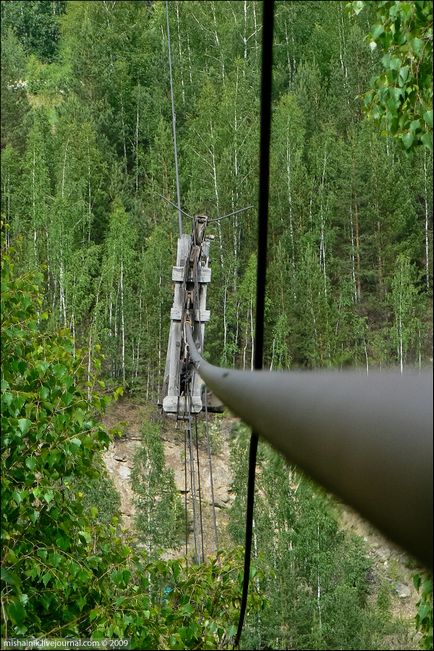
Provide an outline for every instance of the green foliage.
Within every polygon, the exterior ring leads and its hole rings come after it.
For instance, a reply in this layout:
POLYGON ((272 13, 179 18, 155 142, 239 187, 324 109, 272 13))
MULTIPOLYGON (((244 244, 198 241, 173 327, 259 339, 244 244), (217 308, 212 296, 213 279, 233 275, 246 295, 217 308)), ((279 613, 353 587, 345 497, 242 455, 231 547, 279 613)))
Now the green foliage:
MULTIPOLYGON (((268 602, 263 613, 252 613, 247 619, 242 648, 255 648, 340 649, 377 648, 386 632, 385 626, 390 617, 390 604, 384 599, 374 606, 368 601, 371 591, 369 580, 371 565, 361 539, 344 532, 338 525, 338 515, 330 497, 287 464, 284 459, 265 444, 260 444, 258 454, 257 489, 253 535, 255 566, 262 573, 251 580, 254 589, 268 596, 268 602)), ((237 543, 243 536, 242 515, 245 510, 248 432, 243 426, 232 442, 231 459, 234 469, 234 485, 235 500, 230 513, 230 531, 237 543)))
MULTIPOLYGON (((383 72, 371 82, 372 89, 365 94, 365 106, 370 116, 385 124, 387 131, 398 138, 407 151, 421 143, 432 151, 433 100, 432 53, 432 33, 433 7, 431 1, 406 2, 389 0, 375 3, 374 23, 368 37, 371 50, 381 47, 383 72)), ((352 2, 356 15, 370 3, 362 2, 352 2)))
POLYGON ((2 428, 1 468, 2 472, 2 636, 7 637, 52 636, 131 639, 131 648, 157 649, 219 648, 232 637, 240 595, 240 554, 230 559, 222 555, 200 566, 187 567, 180 561, 154 563, 122 542, 115 519, 109 520, 113 506, 101 499, 101 491, 109 487, 100 467, 99 452, 107 446, 110 437, 95 419, 108 400, 95 393, 85 394, 83 384, 86 373, 67 333, 49 334, 43 328, 48 315, 41 311, 42 301, 37 278, 30 275, 16 276, 9 254, 2 256, 2 315, 3 357, 1 381, 2 428))
POLYGON ((416 339, 420 326, 417 310, 418 304, 418 293, 416 287, 415 271, 411 266, 409 258, 405 254, 401 254, 398 258, 396 265, 396 270, 391 285, 391 300, 394 314, 393 337, 397 352, 397 356, 400 363, 401 373, 407 358, 407 354, 412 342, 416 339))
MULTIPOLYGON (((1 117, 1 138, 2 148, 8 144, 22 149, 25 142, 26 130, 26 118, 30 107, 27 99, 25 87, 25 71, 26 63, 24 51, 12 29, 2 30, 1 69, 1 102, 2 106, 1 117)), ((3 8, 6 3, 2 3, 1 7, 3 13, 3 8)))
MULTIPOLYGON (((338 1, 318 2, 276 2, 271 165, 269 259, 264 363, 268 367, 373 366, 428 364, 431 357, 432 217, 432 156, 425 146, 430 129, 429 2, 366 3, 355 21, 338 1), (359 99, 374 73, 380 85, 372 87, 372 110, 397 137, 378 138, 377 124, 364 119, 359 99), (371 41, 379 44, 371 52, 362 38, 372 25, 383 25, 371 41)), ((176 197, 164 3, 150 2, 2 2, 2 213, 10 223, 5 246, 19 249, 15 264, 22 271, 43 267, 43 295, 38 338, 62 326, 71 336, 61 335, 77 364, 81 354, 87 367, 81 381, 93 381, 92 351, 99 342, 105 357, 101 364, 106 384, 140 392, 146 400, 161 394, 172 294, 171 275, 177 236, 176 212, 157 196, 176 197)), ((261 17, 258 2, 205 3, 173 2, 169 2, 182 202, 188 213, 203 211, 214 217, 257 202, 261 17)), ((261 647, 261 623, 267 620, 279 639, 290 639, 290 631, 281 626, 282 612, 301 612, 294 629, 300 644, 327 645, 332 627, 341 644, 355 644, 333 604, 338 603, 350 625, 352 612, 359 639, 368 645, 366 609, 358 608, 360 590, 341 578, 329 604, 324 592, 322 629, 314 596, 314 563, 302 562, 302 535, 291 530, 294 515, 285 511, 281 497, 259 504, 257 543, 266 549, 268 579, 255 575, 262 590, 271 594, 275 607, 258 617, 257 637, 250 626, 251 642, 261 647), (293 557, 285 552, 297 540, 300 555, 294 566, 301 579, 300 591, 281 577, 291 576, 293 557), (290 596, 278 598, 281 584, 290 596)), ((209 225, 213 279, 207 296, 212 316, 206 331, 206 353, 212 360, 239 367, 250 364, 255 323, 253 282, 256 251, 256 217, 254 209, 209 225)), ((82 590, 58 592, 47 582, 45 593, 56 597, 45 611, 40 603, 37 618, 65 624, 64 611, 73 610, 80 595, 101 605, 98 634, 122 626, 120 613, 102 597, 112 570, 121 566, 135 574, 129 561, 108 567, 106 556, 91 568, 78 552, 94 553, 81 535, 83 546, 75 552, 91 578, 82 590), (58 602, 66 605, 56 620, 53 604, 58 602)), ((97 550, 118 537, 109 502, 110 488, 101 478, 97 460, 89 460, 88 471, 95 477, 71 479, 69 492, 88 505, 86 516, 97 506, 95 530, 83 521, 79 531, 92 530, 97 550)), ((123 611, 127 619, 144 609, 163 631, 189 625, 178 620, 175 607, 162 616, 150 598, 150 586, 134 578, 137 611, 123 611)), ((241 487, 245 477, 241 471, 231 527, 239 543, 245 507, 241 487)), ((13 429, 26 439, 37 427, 22 407, 13 429)), ((263 457, 267 486, 287 474, 278 463, 263 457)), ((322 545, 318 558, 327 586, 334 563, 322 545)), ((324 539, 341 554, 335 535, 314 509, 324 539)), ((45 584, 28 579, 31 605, 45 584)), ((79 633, 94 631, 83 607, 79 633)), ((44 515, 57 500, 57 487, 47 484, 56 496, 42 508, 44 515)), ((160 570, 144 565, 156 587, 160 570)), ((83 446, 71 446, 71 456, 78 464, 83 446)), ((70 437, 82 441, 87 431, 77 429, 70 437)), ((91 387, 85 387, 83 400, 91 399, 91 387)), ((145 496, 151 514, 158 507, 145 496)), ((200 603, 193 608, 207 621, 200 603)), ((224 644, 220 633, 211 644, 224 644)), ((46 416, 58 423, 53 411, 46 416)))
POLYGON ((120 503, 120 497, 113 484, 102 461, 95 458, 94 462, 95 466, 95 476, 86 485, 79 487, 81 489, 84 512, 88 511, 94 515, 96 522, 101 524, 110 525, 114 519, 119 519, 120 503))
POLYGON ((12 0, 1 4, 2 34, 5 29, 12 28, 22 45, 28 53, 33 53, 45 61, 51 61, 56 56, 59 33, 59 17, 66 9, 66 0, 41 0, 35 1, 29 0, 25 2, 12 0))
MULTIPOLYGON (((4 109, 2 119, 2 183, 2 209, 11 223, 10 240, 22 237, 20 264, 22 270, 45 264, 46 304, 52 306, 53 322, 69 328, 78 347, 101 343, 107 360, 103 369, 127 389, 143 389, 147 398, 158 396, 162 385, 172 289, 170 273, 175 248, 176 212, 157 195, 175 198, 174 166, 167 68, 164 6, 157 3, 69 3, 60 17, 57 4, 52 19, 61 23, 56 60, 49 62, 37 52, 23 48, 11 24, 2 30, 4 109), (15 88, 17 79, 27 83, 15 88)), ((378 140, 375 126, 363 120, 355 97, 366 87, 376 63, 363 43, 364 18, 379 3, 371 3, 354 22, 338 2, 312 4, 301 2, 276 4, 275 86, 271 159, 270 236, 265 363, 275 367, 375 365, 396 361, 392 311, 388 295, 398 253, 407 253, 418 274, 423 267, 426 287, 430 288, 432 215, 430 158, 416 153, 409 161, 390 139, 378 140)), ((183 204, 190 213, 203 210, 213 216, 256 202, 260 18, 256 4, 235 3, 229 13, 214 4, 173 3, 171 12, 178 137, 183 204)), ((215 239, 211 248, 214 289, 208 293, 212 318, 207 328, 207 350, 212 360, 248 368, 252 352, 251 335, 255 325, 251 285, 256 232, 254 210, 208 226, 215 239)), ((428 295, 418 295, 422 332, 409 343, 408 359, 426 361, 430 351, 426 334, 429 309, 428 295)), ((24 13, 38 22, 47 5, 28 2, 24 13)), ((8 11, 17 12, 19 7, 12 1, 8 11)))
POLYGON ((136 495, 135 501, 136 511, 136 527, 139 540, 144 543, 150 557, 157 556, 160 550, 179 546, 185 529, 185 519, 181 500, 176 488, 173 471, 165 467, 164 448, 161 433, 161 428, 156 424, 149 422, 142 427, 142 441, 141 446, 134 458, 134 465, 131 477, 133 489, 136 495))
POLYGON ((433 594, 432 577, 427 575, 415 574, 413 578, 414 584, 420 595, 420 599, 417 604, 416 625, 417 630, 422 634, 421 648, 426 649, 433 649, 433 594))

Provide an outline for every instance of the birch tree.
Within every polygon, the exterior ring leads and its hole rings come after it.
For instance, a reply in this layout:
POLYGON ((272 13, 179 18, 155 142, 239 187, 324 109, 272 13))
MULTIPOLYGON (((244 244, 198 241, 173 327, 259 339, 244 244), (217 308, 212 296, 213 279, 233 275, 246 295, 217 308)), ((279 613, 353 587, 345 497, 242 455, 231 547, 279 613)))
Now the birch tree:
POLYGON ((401 374, 408 362, 412 344, 414 345, 417 335, 419 322, 418 317, 418 296, 415 284, 415 273, 413 268, 407 255, 402 254, 398 256, 396 264, 395 273, 392 280, 391 289, 391 300, 393 308, 394 318, 394 322, 392 330, 393 341, 395 345, 396 355, 399 365, 401 374))
POLYGON ((136 234, 132 227, 130 219, 119 199, 113 202, 102 265, 104 306, 105 310, 103 328, 105 346, 110 355, 112 376, 121 380, 125 387, 127 382, 127 367, 130 363, 130 354, 128 348, 128 328, 134 316, 134 291, 136 270, 135 263, 135 250, 136 234))

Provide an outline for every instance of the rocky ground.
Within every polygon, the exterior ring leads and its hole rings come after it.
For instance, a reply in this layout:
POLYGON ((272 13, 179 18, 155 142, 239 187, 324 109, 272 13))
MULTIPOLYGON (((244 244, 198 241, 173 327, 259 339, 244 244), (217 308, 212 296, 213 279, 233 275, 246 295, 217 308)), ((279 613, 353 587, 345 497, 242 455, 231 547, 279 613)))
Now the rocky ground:
MULTIPOLYGON (((105 454, 105 464, 120 496, 123 525, 130 530, 134 530, 134 505, 130 477, 135 453, 140 445, 141 438, 140 433, 141 424, 148 418, 161 420, 166 463, 173 470, 176 485, 180 493, 184 496, 184 441, 183 424, 161 417, 154 407, 123 399, 111 405, 105 417, 105 424, 109 427, 122 425, 125 435, 116 440, 105 454)), ((412 579, 416 564, 356 513, 342 504, 341 511, 342 526, 363 538, 373 562, 373 599, 381 585, 389 585, 392 614, 412 629, 418 598, 412 579)), ((227 528, 228 520, 227 510, 232 502, 231 483, 232 479, 229 461, 229 436, 236 419, 225 415, 219 418, 221 441, 217 453, 213 455, 214 503, 219 535, 219 544, 222 548, 228 540, 227 528)), ((203 472, 202 487, 205 554, 215 551, 215 538, 212 516, 213 512, 208 467, 208 455, 206 450, 200 450, 199 462, 203 472)), ((408 647, 408 637, 403 642, 398 635, 389 648, 398 649, 418 648, 416 636, 413 640, 414 646, 408 647)), ((185 553, 183 549, 167 552, 166 557, 175 557, 185 553)), ((192 533, 190 533, 189 550, 193 549, 192 533)))

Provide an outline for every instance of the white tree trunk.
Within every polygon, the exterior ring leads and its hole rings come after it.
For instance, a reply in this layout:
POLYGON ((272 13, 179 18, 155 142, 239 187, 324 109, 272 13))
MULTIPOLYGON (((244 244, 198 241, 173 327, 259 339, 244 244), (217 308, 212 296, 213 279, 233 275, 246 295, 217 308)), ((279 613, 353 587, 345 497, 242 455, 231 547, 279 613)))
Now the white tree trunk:
POLYGON ((125 328, 124 305, 124 288, 123 265, 123 260, 121 260, 120 273, 120 289, 121 311, 121 354, 122 372, 122 376, 123 384, 125 387, 126 381, 125 356, 125 328))
POLYGON ((425 218, 425 273, 426 287, 429 293, 430 284, 430 280, 429 267, 430 263, 429 256, 429 245, 430 241, 429 232, 429 218, 428 195, 427 172, 426 150, 424 153, 424 160, 423 164, 424 172, 424 196, 425 218))

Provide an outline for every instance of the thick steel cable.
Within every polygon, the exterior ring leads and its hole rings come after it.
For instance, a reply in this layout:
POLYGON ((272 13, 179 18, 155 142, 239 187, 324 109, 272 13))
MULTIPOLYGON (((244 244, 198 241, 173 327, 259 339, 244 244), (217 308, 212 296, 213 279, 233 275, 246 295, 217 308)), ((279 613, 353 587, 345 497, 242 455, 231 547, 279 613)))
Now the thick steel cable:
POLYGON ((178 160, 176 134, 176 118, 173 83, 172 66, 171 41, 170 36, 169 11, 168 0, 166 0, 166 17, 167 25, 168 47, 169 68, 172 114, 173 143, 174 147, 175 170, 176 180, 177 202, 178 214, 179 232, 181 238, 183 230, 180 190, 178 160))
MULTIPOLYGON (((265 294, 266 284, 267 239, 268 222, 269 168, 271 125, 272 62, 274 0, 263 0, 263 6, 261 90, 260 149, 258 231, 258 244, 256 310, 254 368, 259 371, 263 366, 265 294)), ((234 642, 234 647, 239 647, 247 603, 250 568, 253 526, 254 493, 255 487, 255 472, 258 442, 258 436, 257 432, 252 432, 250 443, 247 494, 244 567, 243 586, 238 627, 234 642)))

